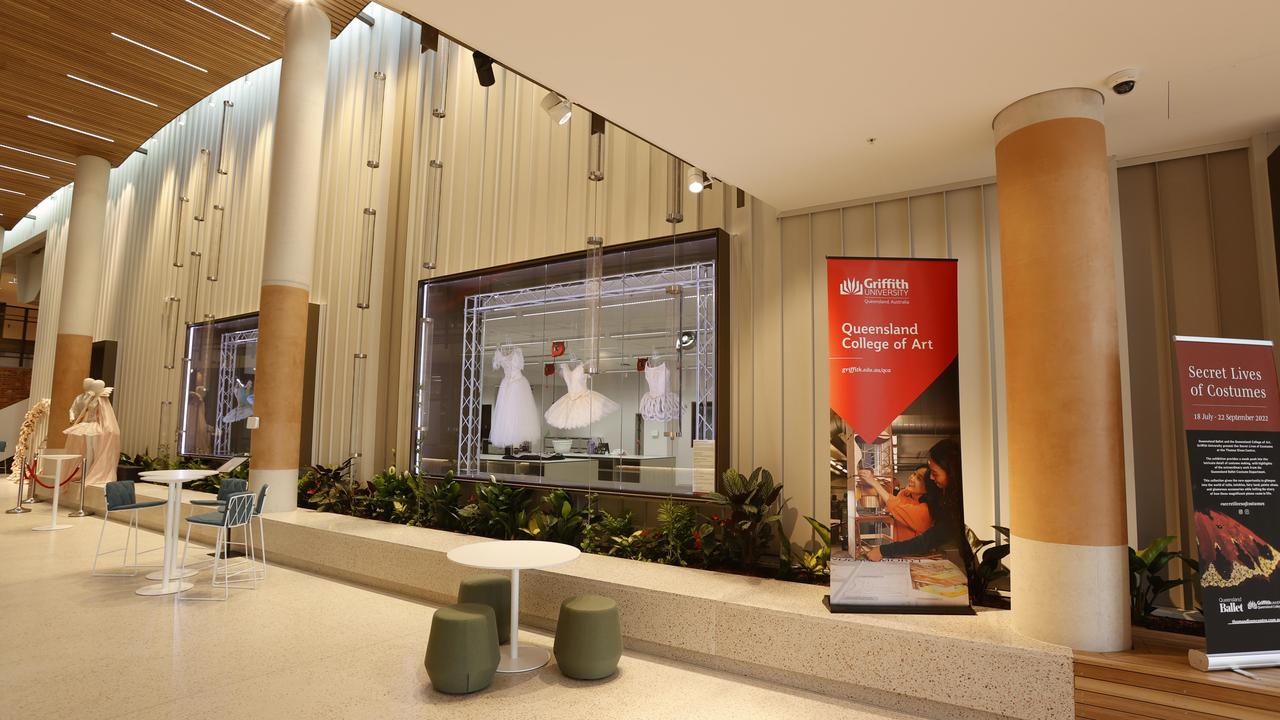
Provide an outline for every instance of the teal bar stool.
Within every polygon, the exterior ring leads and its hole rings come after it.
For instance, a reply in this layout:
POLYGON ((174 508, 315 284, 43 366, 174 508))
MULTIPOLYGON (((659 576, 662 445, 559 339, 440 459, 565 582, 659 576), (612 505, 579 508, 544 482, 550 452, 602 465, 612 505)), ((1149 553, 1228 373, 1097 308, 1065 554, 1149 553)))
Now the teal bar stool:
POLYGON ((554 653, 561 672, 568 677, 583 680, 595 680, 609 677, 615 673, 622 653, 620 618, 616 603, 611 598, 587 594, 565 600, 561 605, 554 643, 554 653))
POLYGON ((476 692, 489 686, 495 676, 500 659, 496 620, 492 607, 479 604, 458 604, 438 609, 433 616, 424 664, 434 689, 445 694, 466 694, 476 692))
POLYGON ((497 624, 498 641, 501 646, 509 643, 511 607, 511 580, 509 576, 494 574, 483 574, 464 578, 459 585, 458 596, 458 603, 472 603, 486 605, 493 608, 497 624))

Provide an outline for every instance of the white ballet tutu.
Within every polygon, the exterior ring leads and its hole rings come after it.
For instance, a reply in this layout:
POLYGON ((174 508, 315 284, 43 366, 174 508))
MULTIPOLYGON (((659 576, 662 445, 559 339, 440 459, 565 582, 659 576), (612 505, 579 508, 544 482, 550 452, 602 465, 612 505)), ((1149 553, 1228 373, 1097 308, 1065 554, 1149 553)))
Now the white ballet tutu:
POLYGON ((253 414, 253 408, 250 406, 239 406, 230 411, 223 416, 222 421, 229 424, 245 420, 253 414))
POLYGON ((640 400, 640 414, 646 420, 657 422, 665 422, 677 420, 681 417, 681 409, 678 397, 673 393, 668 392, 660 394, 646 393, 640 400))
POLYGON ((549 425, 564 430, 588 427, 608 415, 620 409, 620 404, 593 390, 585 390, 575 394, 567 394, 558 399, 544 414, 549 425))
POLYGON ((498 446, 518 446, 526 442, 536 447, 542 438, 541 418, 530 384, 523 375, 505 377, 499 387, 492 414, 489 441, 498 446))

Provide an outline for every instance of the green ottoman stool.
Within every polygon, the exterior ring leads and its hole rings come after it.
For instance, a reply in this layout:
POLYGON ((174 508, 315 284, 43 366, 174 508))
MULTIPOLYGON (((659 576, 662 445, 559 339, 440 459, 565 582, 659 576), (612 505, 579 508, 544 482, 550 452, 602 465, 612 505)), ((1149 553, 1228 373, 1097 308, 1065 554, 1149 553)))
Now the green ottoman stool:
POLYGON ((581 595, 562 602, 554 644, 554 653, 561 672, 568 677, 584 680, 593 680, 607 677, 615 673, 622 653, 622 644, 619 613, 615 602, 610 598, 594 595, 581 595))
POLYGON ((497 640, 497 626, 492 608, 478 604, 458 604, 438 609, 433 616, 427 650, 424 664, 433 687, 438 691, 449 694, 463 694, 475 692, 489 686, 494 678, 500 658, 497 640))
POLYGON ((504 645, 510 641, 511 579, 507 576, 495 574, 485 574, 465 578, 461 581, 458 592, 458 602, 487 605, 493 609, 497 623, 498 643, 504 645))

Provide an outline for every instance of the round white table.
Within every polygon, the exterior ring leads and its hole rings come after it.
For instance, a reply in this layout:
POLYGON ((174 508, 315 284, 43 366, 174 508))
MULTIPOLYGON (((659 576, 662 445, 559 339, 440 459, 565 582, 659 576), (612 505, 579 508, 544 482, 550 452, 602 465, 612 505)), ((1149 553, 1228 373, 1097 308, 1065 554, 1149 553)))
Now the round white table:
POLYGON ((160 583, 145 586, 135 590, 136 594, 148 596, 174 594, 190 588, 194 585, 181 579, 196 574, 195 570, 186 570, 176 567, 177 526, 179 522, 181 507, 181 488, 184 483, 218 474, 216 470, 201 470, 181 469, 173 470, 145 471, 139 474, 143 479, 153 482, 166 483, 168 487, 163 552, 164 557, 162 571, 147 575, 148 579, 160 579, 160 583))
POLYGON ((501 540, 469 544, 455 548, 447 553, 448 560, 459 564, 477 568, 511 570, 511 605, 509 653, 501 658, 497 672, 510 673, 530 671, 544 666, 550 660, 550 653, 544 648, 527 646, 521 651, 518 639, 519 609, 519 575, 521 570, 546 568, 561 565, 577 559, 581 553, 576 547, 556 542, 525 540, 501 540))
POLYGON ((55 462, 55 469, 53 483, 52 512, 50 524, 33 527, 32 530, 39 531, 53 531, 71 528, 72 524, 58 524, 57 521, 62 473, 61 469, 64 462, 77 461, 82 457, 77 454, 51 454, 47 453, 40 456, 41 461, 49 460, 55 462))

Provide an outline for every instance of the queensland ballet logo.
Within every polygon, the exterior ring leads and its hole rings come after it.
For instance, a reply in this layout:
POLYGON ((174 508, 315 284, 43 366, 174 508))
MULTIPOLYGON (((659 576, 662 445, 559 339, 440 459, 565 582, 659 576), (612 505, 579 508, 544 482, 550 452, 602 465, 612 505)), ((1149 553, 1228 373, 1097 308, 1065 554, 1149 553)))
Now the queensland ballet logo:
POLYGON ((839 284, 839 294, 843 296, 898 297, 908 297, 910 288, 908 280, 900 278, 865 278, 861 280, 853 278, 846 278, 839 284))

